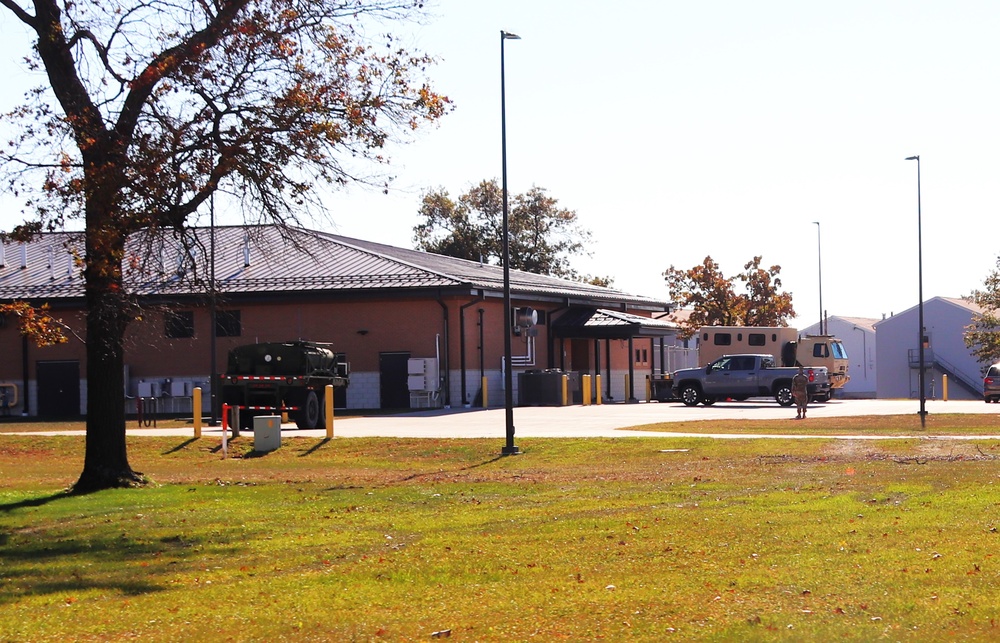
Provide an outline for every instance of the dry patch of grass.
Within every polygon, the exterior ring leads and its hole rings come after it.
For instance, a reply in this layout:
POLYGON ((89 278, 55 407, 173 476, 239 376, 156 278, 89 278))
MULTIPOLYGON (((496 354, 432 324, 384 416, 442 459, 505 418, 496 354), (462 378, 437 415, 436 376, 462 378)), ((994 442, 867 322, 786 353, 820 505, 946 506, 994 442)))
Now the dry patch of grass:
POLYGON ((657 438, 520 440, 525 455, 501 458, 499 440, 288 439, 272 454, 253 453, 252 438, 234 439, 231 458, 223 459, 215 439, 130 438, 131 463, 156 481, 156 487, 69 497, 59 493, 78 474, 83 445, 80 437, 1 436, 0 449, 0 640, 394 640, 421 640, 449 631, 452 639, 488 641, 625 639, 632 640, 990 640, 998 634, 994 603, 1000 579, 998 519, 1000 442, 903 439, 878 441, 657 438))
POLYGON ((959 435, 1000 435, 1000 414, 931 414, 926 417, 926 428, 921 426, 918 414, 905 415, 834 417, 810 417, 802 422, 791 418, 779 420, 711 420, 668 422, 632 427, 628 429, 660 432, 789 435, 874 435, 878 436, 959 435))

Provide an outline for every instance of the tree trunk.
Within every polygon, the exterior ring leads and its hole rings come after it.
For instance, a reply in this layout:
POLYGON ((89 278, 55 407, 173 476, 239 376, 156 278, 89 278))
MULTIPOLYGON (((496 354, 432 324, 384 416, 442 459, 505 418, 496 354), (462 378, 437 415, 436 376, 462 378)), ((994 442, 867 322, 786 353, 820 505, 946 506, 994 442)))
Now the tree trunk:
POLYGON ((127 233, 115 225, 110 204, 114 202, 113 191, 103 192, 99 190, 87 202, 86 254, 84 275, 87 307, 87 408, 85 457, 83 470, 73 492, 84 493, 109 488, 135 486, 145 482, 142 475, 132 470, 128 461, 126 444, 124 370, 124 332, 130 320, 131 305, 123 287, 122 269, 127 233))
POLYGON ((133 471, 128 461, 126 445, 123 336, 121 319, 127 310, 115 302, 116 297, 94 293, 100 301, 94 301, 88 291, 87 346, 87 406, 85 458, 83 471, 73 490, 77 493, 85 493, 102 489, 135 486, 144 483, 143 475, 133 471))

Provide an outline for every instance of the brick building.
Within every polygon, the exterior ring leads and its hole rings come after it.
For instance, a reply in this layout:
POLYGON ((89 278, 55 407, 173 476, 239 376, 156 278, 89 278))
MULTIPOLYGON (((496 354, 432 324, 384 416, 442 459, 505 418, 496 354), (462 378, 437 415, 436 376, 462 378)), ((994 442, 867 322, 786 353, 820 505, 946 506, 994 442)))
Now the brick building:
MULTIPOLYGON (((207 411, 213 371, 224 371, 229 348, 256 342, 303 339, 328 343, 349 358, 352 374, 349 388, 337 392, 336 406, 360 409, 479 405, 483 378, 487 381, 488 405, 503 405, 503 332, 512 332, 516 400, 518 372, 551 368, 604 374, 604 395, 615 401, 635 397, 652 367, 657 340, 674 335, 676 326, 650 317, 669 308, 668 302, 592 285, 516 271, 510 275, 512 306, 538 320, 534 327, 505 329, 502 268, 303 229, 284 230, 271 226, 195 228, 195 246, 186 252, 177 241, 132 238, 126 282, 140 303, 142 313, 126 334, 126 396, 158 397, 164 410, 189 413, 191 388, 202 386, 207 411), (412 358, 422 358, 432 374, 416 390, 411 379, 412 358), (216 292, 213 303, 209 257, 214 256, 216 292)), ((0 320, 0 382, 17 398, 13 411, 43 418, 86 414, 83 282, 75 257, 83 252, 79 233, 42 234, 30 244, 0 243, 0 301, 26 300, 35 304, 47 303, 69 331, 69 343, 40 349, 19 336, 15 319, 0 320)))

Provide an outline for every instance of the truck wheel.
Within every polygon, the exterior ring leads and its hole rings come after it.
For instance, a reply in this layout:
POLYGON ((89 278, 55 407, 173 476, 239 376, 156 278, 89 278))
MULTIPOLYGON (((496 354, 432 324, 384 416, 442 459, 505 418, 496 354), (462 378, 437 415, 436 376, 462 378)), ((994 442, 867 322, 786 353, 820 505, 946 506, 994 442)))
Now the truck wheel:
POLYGON ((319 425, 321 417, 321 409, 319 399, 315 391, 308 391, 304 398, 296 419, 296 424, 299 429, 315 429, 319 425))
POLYGON ((794 402, 791 390, 790 384, 780 384, 775 391, 775 399, 781 406, 786 407, 791 406, 794 402))
POLYGON ((690 384, 686 384, 680 390, 680 398, 685 405, 690 407, 697 406, 702 400, 701 393, 697 386, 690 384))

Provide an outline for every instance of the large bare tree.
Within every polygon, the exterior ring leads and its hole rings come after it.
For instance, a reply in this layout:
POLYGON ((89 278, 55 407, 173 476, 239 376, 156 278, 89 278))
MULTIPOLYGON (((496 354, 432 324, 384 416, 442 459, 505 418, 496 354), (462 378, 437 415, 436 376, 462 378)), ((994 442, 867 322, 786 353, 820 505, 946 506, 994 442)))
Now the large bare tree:
POLYGON ((391 21, 420 16, 423 3, 412 0, 99 0, 0 0, 30 34, 33 46, 24 56, 46 79, 41 87, 27 95, 23 106, 4 116, 19 135, 2 150, 0 161, 14 193, 25 196, 32 218, 9 233, 22 240, 42 230, 62 228, 70 218, 83 218, 87 361, 87 435, 84 468, 74 488, 79 492, 143 482, 126 458, 122 336, 136 311, 123 274, 129 236, 142 230, 146 238, 168 231, 182 238, 191 220, 215 192, 239 202, 249 218, 291 226, 307 210, 320 207, 314 188, 322 184, 344 184, 355 179, 363 161, 384 162, 383 146, 449 111, 448 99, 429 88, 423 76, 431 58, 404 50, 392 35, 377 32, 391 21))

